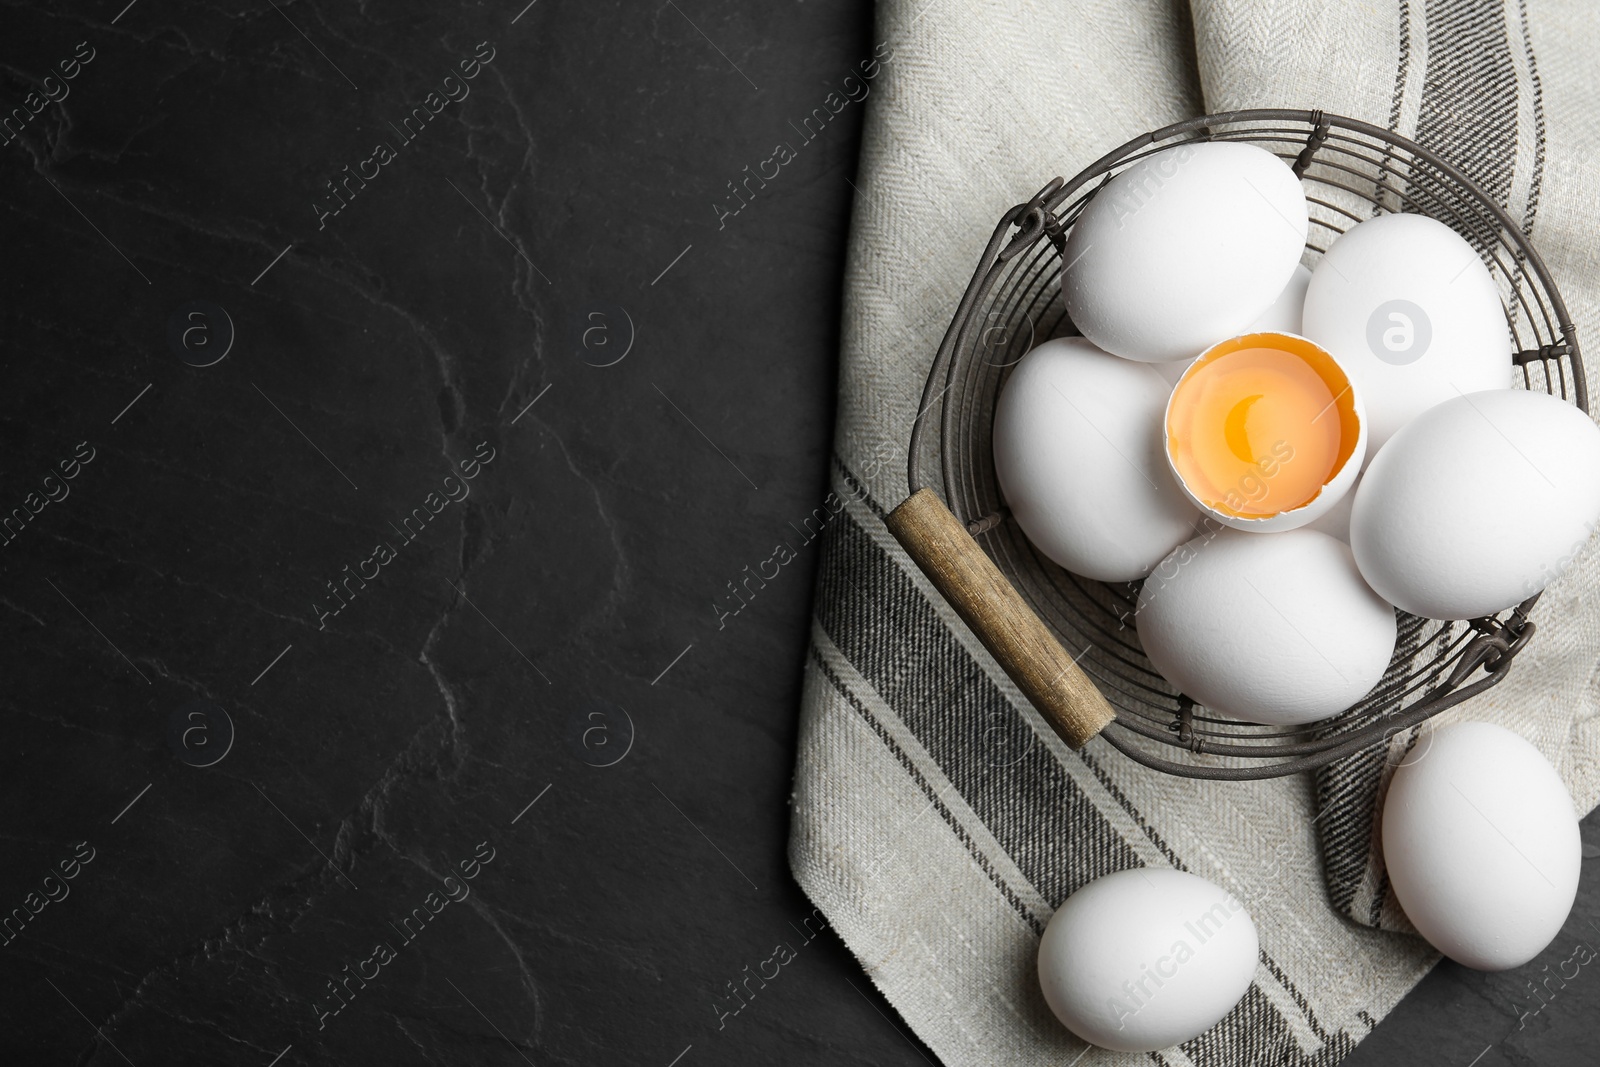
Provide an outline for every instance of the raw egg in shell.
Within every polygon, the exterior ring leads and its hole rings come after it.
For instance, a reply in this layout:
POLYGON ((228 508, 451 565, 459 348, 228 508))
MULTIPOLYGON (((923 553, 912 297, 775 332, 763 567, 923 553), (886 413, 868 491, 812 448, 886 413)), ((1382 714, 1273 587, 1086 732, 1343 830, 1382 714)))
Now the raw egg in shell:
POLYGON ((1184 494, 1201 510, 1224 525, 1245 531, 1276 532, 1301 527, 1327 512, 1355 484, 1366 450, 1366 420, 1359 396, 1338 362, 1317 344, 1291 333, 1261 332, 1230 339, 1203 352, 1184 373, 1169 398, 1165 419, 1168 462, 1184 494))

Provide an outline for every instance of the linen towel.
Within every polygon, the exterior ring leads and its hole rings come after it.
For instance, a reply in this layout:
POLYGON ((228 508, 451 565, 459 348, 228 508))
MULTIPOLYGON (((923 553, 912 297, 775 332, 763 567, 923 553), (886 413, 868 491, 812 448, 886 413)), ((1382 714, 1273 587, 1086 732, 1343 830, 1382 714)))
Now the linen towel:
MULTIPOLYGON (((1443 0, 1367 6, 1287 0, 1203 0, 1130 4, 1109 0, 879 0, 876 35, 887 58, 867 112, 847 268, 833 490, 843 508, 825 530, 802 711, 789 858, 796 877, 917 1034, 948 1064, 1335 1064, 1438 959, 1406 926, 1387 889, 1372 830, 1394 751, 1367 752, 1317 774, 1245 784, 1176 779, 1131 763, 1099 739, 1075 753, 1059 741, 885 531, 883 516, 905 496, 905 451, 929 363, 994 223, 1006 209, 1135 135, 1191 115, 1247 107, 1319 108, 1396 129, 1460 164, 1520 219, 1552 270, 1583 340, 1597 334, 1600 188, 1590 174, 1600 153, 1600 96, 1592 71, 1600 24, 1580 0, 1443 0), (1170 865, 1211 879, 1245 901, 1261 933, 1260 961, 1250 992, 1223 1022, 1198 1039, 1148 1057, 1088 1048, 1056 1022, 1037 989, 1034 953, 1053 908, 1093 877, 1137 865, 1170 865)), ((1600 556, 1591 544, 1535 610, 1539 632, 1502 684, 1435 721, 1488 718, 1527 736, 1555 763, 1584 813, 1600 800, 1600 556)))

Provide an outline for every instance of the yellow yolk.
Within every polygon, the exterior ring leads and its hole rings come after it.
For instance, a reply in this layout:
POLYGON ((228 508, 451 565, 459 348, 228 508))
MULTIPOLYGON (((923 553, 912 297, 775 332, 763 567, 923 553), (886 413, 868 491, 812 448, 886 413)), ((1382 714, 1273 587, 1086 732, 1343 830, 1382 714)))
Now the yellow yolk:
POLYGON ((1359 438, 1359 424, 1348 379, 1331 356, 1313 343, 1291 335, 1268 333, 1244 336, 1215 346, 1197 360, 1176 386, 1167 413, 1168 450, 1179 478, 1199 500, 1218 512, 1245 518, 1264 518, 1308 504, 1349 459, 1359 438))

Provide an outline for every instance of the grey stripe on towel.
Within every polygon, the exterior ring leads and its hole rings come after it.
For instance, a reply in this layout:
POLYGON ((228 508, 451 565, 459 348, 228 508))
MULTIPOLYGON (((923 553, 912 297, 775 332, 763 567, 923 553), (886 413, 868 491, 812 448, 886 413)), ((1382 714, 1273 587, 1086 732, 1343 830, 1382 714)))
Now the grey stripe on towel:
MULTIPOLYGON (((1038 933, 1041 921, 1005 883, 948 806, 940 803, 928 780, 933 774, 947 779, 1038 893, 1055 907, 1084 883, 1107 873, 1143 865, 1136 851, 1077 784, 943 620, 909 576, 847 508, 824 531, 816 607, 818 625, 932 758, 936 766, 922 769, 874 718, 867 707, 813 649, 813 663, 891 750, 1004 897, 1038 933), (1006 766, 995 765, 995 731, 1002 732, 1006 766)), ((1348 1034, 1327 1034, 1303 996, 1264 950, 1261 964, 1299 1007, 1306 1024, 1325 1044, 1307 1055, 1278 1007, 1256 985, 1220 1025, 1180 1047, 1195 1065, 1247 1063, 1315 1064, 1336 1062, 1356 1043, 1348 1034)), ((1148 827, 1145 819, 1085 752, 1076 754, 1177 869, 1185 865, 1148 827)), ((862 499, 876 523, 883 510, 836 457, 840 494, 862 499)))

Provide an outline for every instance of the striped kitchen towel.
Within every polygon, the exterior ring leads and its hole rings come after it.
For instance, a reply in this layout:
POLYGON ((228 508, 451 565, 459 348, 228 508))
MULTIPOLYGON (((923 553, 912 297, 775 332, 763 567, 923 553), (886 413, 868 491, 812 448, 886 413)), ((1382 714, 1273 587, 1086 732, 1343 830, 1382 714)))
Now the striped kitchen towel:
MULTIPOLYGON (((825 533, 803 703, 790 854, 794 875, 918 1035, 948 1064, 1335 1064, 1436 962, 1430 947, 1408 933, 1387 889, 1372 833, 1390 753, 1373 751, 1310 777, 1232 784, 1174 778, 1137 766, 1099 740, 1074 753, 1059 741, 885 531, 884 514, 905 497, 905 449, 929 363, 996 219, 1054 175, 1068 175, 1134 135, 1192 115, 1248 107, 1318 108, 1388 126, 1459 163, 1523 222, 1560 284, 1581 337, 1597 338, 1600 187, 1600 81, 1592 76, 1600 23, 1583 2, 1448 0, 1362 6, 1304 0, 1166 0, 1137 4, 1084 0, 879 0, 877 55, 888 56, 867 112, 848 264, 833 488, 844 508, 825 533), (1206 876, 1246 901, 1261 933, 1260 962, 1249 994, 1221 1024, 1197 1040, 1150 1057, 1089 1050, 1055 1022, 1039 994, 1033 966, 1039 935, 1055 907, 1089 879, 1136 865, 1168 865, 1206 876)), ((1539 632, 1505 682, 1446 716, 1495 719, 1534 741, 1563 774, 1583 812, 1600 800, 1600 695, 1600 559, 1591 546, 1536 610, 1539 632)))

